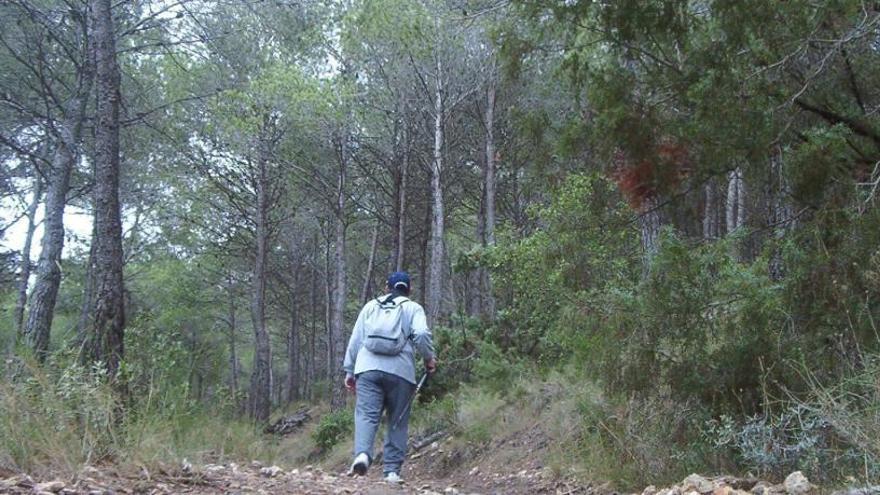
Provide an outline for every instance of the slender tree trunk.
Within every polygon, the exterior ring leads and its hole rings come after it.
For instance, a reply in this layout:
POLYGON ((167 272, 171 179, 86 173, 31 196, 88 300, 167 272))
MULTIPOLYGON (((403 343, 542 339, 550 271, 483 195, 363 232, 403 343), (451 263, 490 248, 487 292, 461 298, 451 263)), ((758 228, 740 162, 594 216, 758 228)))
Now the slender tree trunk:
POLYGON ((371 297, 373 273, 377 249, 380 226, 380 222, 377 220, 372 233, 372 237, 367 269, 364 284, 361 293, 361 301, 366 302, 371 297))
POLYGON ((77 326, 77 344, 81 346, 88 341, 89 326, 91 319, 91 312, 93 308, 95 266, 96 247, 97 247, 95 240, 96 234, 94 221, 93 223, 89 254, 87 262, 79 319, 77 326))
POLYGON ((651 262, 658 249, 658 245, 661 222, 659 207, 659 198, 652 196, 644 200, 641 214, 639 217, 639 223, 641 235, 641 241, 644 259, 644 269, 643 273, 647 275, 650 269, 651 262))
MULTIPOLYGON (((486 125, 486 149, 484 195, 485 203, 484 210, 485 216, 483 242, 485 246, 492 247, 496 245, 495 234, 496 165, 497 167, 494 134, 494 117, 496 93, 496 83, 495 78, 491 77, 487 90, 486 125)), ((495 301, 490 277, 487 268, 480 269, 482 299, 481 310, 482 316, 490 320, 494 320, 495 314, 495 301)))
POLYGON ((716 182, 714 178, 710 178, 706 183, 704 187, 704 200, 703 223, 703 236, 704 240, 713 240, 719 238, 719 205, 718 190, 716 182))
POLYGON ((729 172, 726 205, 726 225, 728 234, 732 233, 737 229, 743 225, 744 217, 744 203, 745 196, 742 173, 740 169, 738 168, 729 172))
POLYGON ((335 382, 338 375, 337 370, 341 369, 344 357, 347 340, 344 325, 344 314, 346 291, 347 293, 345 252, 346 246, 346 225, 345 221, 346 205, 346 190, 348 150, 348 135, 346 135, 339 145, 339 174, 338 174, 335 223, 335 250, 334 254, 335 274, 332 314, 331 318, 333 345, 332 360, 328 365, 331 369, 330 378, 332 393, 331 407, 335 410, 341 409, 345 404, 345 389, 335 382))
POLYGON ((262 139, 259 145, 259 151, 256 187, 256 245, 251 310, 255 340, 254 369, 251 378, 251 401, 253 418, 261 423, 267 421, 270 415, 272 386, 271 379, 271 358, 270 339, 266 323, 265 305, 266 285, 266 272, 269 238, 268 215, 269 211, 268 196, 267 144, 262 139))
POLYGON ((407 189, 408 170, 410 157, 409 140, 409 134, 404 127, 404 147, 401 166, 399 172, 399 178, 397 182, 396 235, 394 266, 394 271, 403 271, 405 262, 406 225, 407 189))
MULTIPOLYGON (((727 192, 726 219, 727 233, 730 234, 743 227, 745 222, 746 202, 746 195, 743 174, 740 167, 730 172, 727 192)), ((744 260, 747 256, 747 245, 743 242, 738 242, 734 249, 734 256, 740 260, 744 260)))
POLYGON ((486 126, 486 154, 485 191, 484 195, 485 199, 485 244, 489 246, 495 246, 495 225, 496 173, 496 156, 494 134, 494 116, 496 92, 495 78, 491 78, 487 91, 486 126))
POLYGON ((47 352, 57 296, 62 276, 61 265, 61 258, 64 242, 64 230, 63 219, 71 173, 77 161, 76 149, 80 139, 88 93, 92 83, 91 75, 87 75, 81 85, 80 94, 72 101, 66 117, 60 126, 60 134, 55 141, 55 149, 51 165, 47 175, 46 194, 40 257, 37 264, 35 285, 31 293, 27 319, 24 329, 25 339, 40 361, 44 359, 47 352))
POLYGON ((434 116, 434 144, 430 183, 432 196, 431 253, 428 287, 426 301, 428 321, 429 325, 436 325, 440 315, 443 292, 444 222, 444 203, 441 178, 442 172, 442 151, 444 139, 443 117, 444 119, 442 65, 438 57, 436 64, 436 78, 434 116))
POLYGON ((286 381, 286 402, 289 404, 294 401, 300 399, 301 371, 300 360, 300 341, 298 299, 295 290, 298 285, 298 271, 294 272, 294 288, 291 292, 290 296, 290 324, 287 335, 287 363, 288 367, 286 381))
POLYGON ((104 362, 111 377, 115 377, 124 354, 123 336, 125 323, 122 232, 119 192, 120 159, 119 152, 119 135, 120 75, 116 57, 115 36, 111 0, 92 0, 91 13, 93 17, 97 97, 95 143, 95 181, 94 192, 95 214, 95 273, 94 308, 87 349, 89 362, 104 362))
POLYGON ((789 200, 790 193, 783 169, 783 155, 781 147, 777 146, 774 150, 771 159, 771 197, 769 223, 776 244, 769 262, 769 271, 771 279, 777 281, 782 280, 785 275, 785 269, 782 257, 781 243, 791 225, 792 210, 789 200))
MULTIPOLYGON (((21 251, 20 270, 20 276, 17 301, 14 310, 14 321, 16 326, 16 330, 19 336, 23 336, 24 332, 24 312, 27 301, 27 294, 29 281, 31 273, 31 259, 32 241, 36 224, 36 214, 42 194, 42 186, 43 182, 38 173, 35 175, 33 197, 27 211, 27 228, 24 245, 21 251)), ((11 340, 14 344, 15 339, 11 340)))
POLYGON ((324 279, 325 297, 325 318, 326 356, 323 376, 329 383, 332 377, 333 347, 334 335, 333 337, 331 319, 333 298, 332 293, 332 283, 331 279, 332 273, 331 267, 330 244, 329 231, 325 246, 325 255, 324 259, 325 263, 324 279))
MULTIPOLYGON (((310 352, 307 354, 308 368, 306 384, 308 398, 313 400, 313 387, 316 374, 316 336, 318 327, 317 320, 317 273, 317 268, 313 265, 311 269, 310 300, 310 314, 311 320, 309 340, 309 348, 310 352)), ((316 235, 314 241, 315 249, 313 259, 316 263, 318 256, 318 240, 316 235)))
POLYGON ((428 253, 430 244, 432 204, 431 201, 426 201, 424 215, 423 224, 425 227, 424 235, 420 240, 421 247, 419 264, 420 276, 422 283, 422 296, 423 304, 426 304, 429 281, 428 253))
POLYGON ((239 389, 239 373, 236 344, 237 321, 236 320, 236 307, 231 274, 228 278, 228 315, 229 337, 230 369, 230 383, 232 395, 235 398, 239 389))

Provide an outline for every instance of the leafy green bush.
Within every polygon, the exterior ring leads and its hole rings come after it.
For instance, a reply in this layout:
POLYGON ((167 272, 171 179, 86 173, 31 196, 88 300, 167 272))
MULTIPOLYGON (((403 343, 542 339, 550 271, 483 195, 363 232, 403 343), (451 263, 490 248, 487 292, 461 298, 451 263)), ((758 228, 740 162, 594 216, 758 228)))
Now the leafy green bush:
POLYGON ((323 452, 327 452, 340 442, 345 437, 351 434, 353 426, 353 411, 350 409, 342 409, 322 416, 317 427, 313 433, 313 438, 316 444, 323 452))

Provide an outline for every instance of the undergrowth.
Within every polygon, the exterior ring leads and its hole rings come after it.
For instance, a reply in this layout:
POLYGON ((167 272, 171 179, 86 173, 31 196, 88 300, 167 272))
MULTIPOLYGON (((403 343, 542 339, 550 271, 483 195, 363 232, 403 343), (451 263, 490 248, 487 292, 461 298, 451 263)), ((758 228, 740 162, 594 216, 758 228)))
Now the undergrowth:
POLYGON ((257 459, 272 461, 280 452, 277 442, 262 434, 253 423, 236 419, 222 411, 210 411, 196 401, 182 397, 157 399, 164 392, 154 384, 122 404, 99 366, 89 370, 63 356, 57 356, 43 367, 29 361, 11 361, 7 363, 8 372, 0 384, 0 468, 33 474, 72 475, 85 465, 113 462, 123 468, 148 467, 180 463, 184 459, 194 462, 216 462, 223 459, 248 460, 257 459))

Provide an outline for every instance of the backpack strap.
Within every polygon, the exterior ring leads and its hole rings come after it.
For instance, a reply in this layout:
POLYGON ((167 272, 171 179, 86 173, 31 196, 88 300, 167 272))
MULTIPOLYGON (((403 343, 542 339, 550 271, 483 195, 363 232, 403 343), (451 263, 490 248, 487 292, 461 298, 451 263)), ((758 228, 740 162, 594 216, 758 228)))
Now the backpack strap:
MULTIPOLYGON (((383 301, 380 297, 375 299, 380 309, 384 307, 388 304, 394 302, 395 297, 402 297, 403 299, 398 303, 394 305, 399 306, 406 302, 410 301, 409 297, 398 295, 399 294, 390 293, 383 301)), ((408 341, 413 339, 412 324, 410 320, 408 327, 409 332, 407 336, 408 341)))
POLYGON ((384 301, 379 298, 376 299, 380 306, 385 306, 394 302, 395 297, 403 297, 403 300, 396 304, 399 305, 410 300, 407 297, 398 295, 391 292, 384 300, 384 301))

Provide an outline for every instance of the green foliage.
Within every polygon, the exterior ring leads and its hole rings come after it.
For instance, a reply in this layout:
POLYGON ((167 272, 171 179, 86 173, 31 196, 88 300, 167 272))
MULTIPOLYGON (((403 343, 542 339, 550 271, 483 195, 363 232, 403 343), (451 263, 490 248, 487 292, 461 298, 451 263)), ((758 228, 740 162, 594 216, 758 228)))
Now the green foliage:
POLYGON ((631 231, 625 228, 629 218, 612 185, 604 178, 594 175, 571 175, 557 192, 550 205, 534 212, 542 230, 518 242, 508 239, 492 255, 490 265, 500 294, 508 304, 500 311, 496 333, 490 337, 503 349, 512 348, 521 353, 552 360, 570 346, 568 340, 586 309, 572 304, 589 291, 595 291, 621 280, 626 281, 637 265, 629 257, 636 241, 631 231))
POLYGON ((347 408, 328 413, 322 416, 318 425, 312 435, 313 439, 322 452, 328 452, 344 438, 352 433, 353 423, 353 410, 347 408))

